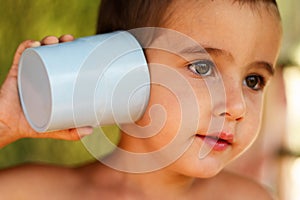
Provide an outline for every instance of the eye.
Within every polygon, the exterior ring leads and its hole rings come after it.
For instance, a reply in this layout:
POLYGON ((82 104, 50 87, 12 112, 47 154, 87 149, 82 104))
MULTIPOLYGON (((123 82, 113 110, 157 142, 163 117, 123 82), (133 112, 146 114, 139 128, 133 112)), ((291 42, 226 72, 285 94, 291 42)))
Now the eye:
POLYGON ((214 68, 215 66, 213 62, 208 60, 199 60, 201 61, 196 61, 188 65, 188 69, 192 71, 194 73, 203 77, 208 76, 213 74, 214 68))
POLYGON ((246 77, 244 81, 244 85, 245 85, 253 90, 257 90, 255 91, 262 90, 264 88, 265 84, 264 78, 262 76, 258 75, 250 75, 246 77))

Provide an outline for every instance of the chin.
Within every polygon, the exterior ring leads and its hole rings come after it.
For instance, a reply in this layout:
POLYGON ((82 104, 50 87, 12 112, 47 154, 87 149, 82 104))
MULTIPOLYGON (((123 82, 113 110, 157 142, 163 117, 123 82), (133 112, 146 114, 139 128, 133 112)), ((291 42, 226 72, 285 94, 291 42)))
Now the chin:
POLYGON ((198 171, 200 170, 194 171, 189 171, 181 172, 182 175, 193 178, 205 179, 214 177, 220 173, 222 169, 218 170, 204 170, 198 171))
MULTIPOLYGON (((195 162, 195 159, 194 162, 190 160, 185 160, 184 163, 179 163, 175 164, 176 170, 179 173, 185 176, 197 178, 210 178, 215 176, 226 166, 217 160, 212 158, 204 158, 206 159, 199 160, 195 162)), ((178 161, 180 162, 180 158, 178 161)))

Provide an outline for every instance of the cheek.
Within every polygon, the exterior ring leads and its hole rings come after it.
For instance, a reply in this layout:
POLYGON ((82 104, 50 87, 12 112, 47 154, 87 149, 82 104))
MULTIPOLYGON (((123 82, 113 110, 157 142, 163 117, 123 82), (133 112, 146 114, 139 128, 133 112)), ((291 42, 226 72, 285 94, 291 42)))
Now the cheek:
POLYGON ((258 134, 260 128, 262 115, 262 96, 260 95, 255 98, 251 99, 251 101, 246 102, 247 108, 247 110, 244 121, 239 125, 240 131, 241 131, 239 135, 242 139, 241 141, 244 141, 245 145, 248 145, 252 143, 258 134))
POLYGON ((151 85, 151 94, 147 108, 145 113, 140 120, 135 123, 143 127, 148 127, 145 130, 144 134, 151 135, 154 137, 147 138, 147 146, 151 147, 151 151, 157 150, 163 147, 169 143, 175 136, 179 128, 181 120, 181 108, 177 96, 171 91, 164 87, 160 85, 151 85))
POLYGON ((146 109, 145 113, 142 117, 137 123, 140 125, 145 126, 149 125, 153 122, 156 121, 160 121, 160 124, 166 124, 166 122, 172 120, 176 120, 173 118, 178 118, 178 116, 180 116, 181 111, 178 99, 174 93, 166 88, 160 85, 153 85, 152 84, 150 93, 151 93, 148 105, 146 109))
POLYGON ((249 118, 250 118, 254 127, 259 127, 260 125, 261 120, 262 116, 263 106, 263 97, 264 93, 260 93, 256 95, 249 95, 250 97, 246 99, 247 110, 248 116, 245 116, 249 118))

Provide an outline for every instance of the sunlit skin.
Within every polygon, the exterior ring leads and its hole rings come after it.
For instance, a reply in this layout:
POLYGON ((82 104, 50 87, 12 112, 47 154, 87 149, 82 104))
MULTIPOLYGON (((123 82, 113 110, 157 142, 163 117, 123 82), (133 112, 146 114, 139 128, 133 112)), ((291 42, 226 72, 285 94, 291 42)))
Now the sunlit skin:
MULTIPOLYGON (((221 170, 250 146, 256 138, 260 125, 263 97, 266 86, 272 77, 278 53, 281 37, 281 28, 280 21, 273 8, 266 9, 265 4, 258 5, 256 10, 248 6, 221 0, 209 1, 186 1, 180 0, 172 4, 169 9, 173 13, 162 27, 180 32, 191 38, 205 48, 209 55, 198 52, 187 52, 189 60, 184 59, 180 56, 169 52, 150 48, 146 50, 147 62, 156 64, 149 65, 150 73, 153 79, 163 76, 171 83, 177 83, 166 74, 157 74, 157 64, 168 66, 182 76, 189 84, 195 96, 196 105, 192 104, 199 112, 199 123, 196 130, 185 130, 180 139, 183 145, 191 144, 181 157, 173 163, 157 171, 140 174, 125 173, 109 168, 99 162, 75 169, 69 169, 57 167, 30 165, 6 170, 0 173, 0 192, 5 196, 20 196, 26 199, 133 199, 270 199, 268 193, 254 182, 221 170), (209 142, 204 142, 204 137, 216 133, 226 141, 225 147, 220 144, 218 148, 214 148, 204 157, 199 160, 199 153, 202 146, 209 147, 209 142), (217 83, 220 83, 225 92, 212 95, 206 84, 218 74, 217 83), (220 127, 208 127, 211 121, 225 123, 220 127), (206 68, 198 68, 196 64, 211 68, 212 73, 205 71, 206 68), (16 192, 16 186, 21 189, 16 192)), ((154 109, 149 113, 150 109, 156 104, 164 108, 166 118, 164 126, 155 136, 144 139, 133 137, 123 131, 119 147, 132 152, 151 152, 160 149, 169 143, 176 135, 181 122, 182 111, 180 105, 180 101, 186 101, 194 96, 186 94, 187 88, 178 86, 178 94, 174 94, 165 87, 159 84, 152 84, 151 89, 151 94, 148 106, 144 116, 135 123, 141 126, 151 125, 151 116, 153 121, 161 118, 161 111, 154 109), (175 95, 183 96, 187 99, 177 99, 175 95)), ((125 125, 122 130, 134 130, 137 125, 125 125)), ((121 159, 118 154, 112 154, 105 159, 121 159)), ((140 135, 150 135, 153 129, 149 128, 140 135)), ((208 84, 209 87, 216 87, 220 84, 208 84)))
MULTIPOLYGON (((222 130, 234 135, 234 143, 222 152, 212 151, 205 159, 197 159, 203 141, 196 138, 186 153, 175 163, 164 170, 168 172, 177 173, 195 177, 209 177, 214 175, 246 149, 254 140, 257 135, 261 119, 262 104, 265 87, 272 77, 280 40, 280 26, 277 16, 264 11, 257 13, 246 6, 241 8, 237 4, 233 5, 228 2, 217 1, 205 4, 196 12, 186 12, 191 6, 198 4, 192 1, 176 7, 176 15, 181 17, 177 22, 171 21, 166 27, 176 30, 192 38, 204 47, 213 59, 222 77, 225 90, 225 98, 217 100, 211 106, 211 97, 203 80, 210 76, 202 77, 187 68, 187 62, 171 54, 156 50, 148 50, 148 59, 150 63, 160 63, 168 66, 172 66, 190 82, 197 96, 201 113, 198 133, 207 135, 208 125, 211 119, 225 118, 225 122, 222 130), (245 79, 250 76, 263 77, 264 83, 259 82, 252 88, 245 83, 245 79), (186 19, 190 23, 184 23, 186 19)), ((124 136, 124 141, 121 141, 122 147, 133 151, 144 152, 156 150, 167 144, 176 134, 181 115, 178 100, 171 92, 159 85, 153 85, 149 106, 157 104, 162 105, 169 116, 163 129, 157 136, 142 140, 130 137, 124 136)), ((195 52, 189 56, 195 60, 208 59, 205 55, 195 52)), ((146 124, 150 123, 150 118, 146 115, 137 123, 146 124)), ((186 143, 196 133, 186 131, 186 143)), ((184 87, 181 92, 185 92, 184 87)))

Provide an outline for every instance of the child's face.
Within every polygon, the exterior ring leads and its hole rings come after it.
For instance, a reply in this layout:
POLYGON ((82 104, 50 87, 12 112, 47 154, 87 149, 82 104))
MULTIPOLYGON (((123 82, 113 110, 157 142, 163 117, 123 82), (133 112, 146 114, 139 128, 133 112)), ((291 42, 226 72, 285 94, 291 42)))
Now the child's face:
MULTIPOLYGON (((208 52, 209 56, 199 52, 189 52, 188 61, 173 53, 156 49, 147 49, 146 54, 149 63, 158 63, 169 67, 173 72, 161 70, 157 64, 150 64, 151 79, 156 81, 151 88, 151 96, 146 113, 137 123, 143 126, 156 124, 157 120, 162 120, 166 116, 163 126, 155 136, 145 139, 140 139, 139 144, 128 149, 135 151, 151 151, 158 150, 167 145, 176 135, 181 124, 185 123, 185 128, 176 144, 184 146, 192 143, 180 158, 169 167, 183 174, 202 177, 207 177, 215 174, 220 170, 230 161, 235 158, 251 144, 257 135, 261 119, 262 104, 265 84, 271 79, 278 52, 281 35, 281 28, 279 18, 274 14, 273 7, 269 12, 263 5, 257 10, 251 8, 247 5, 241 6, 230 1, 178 1, 171 9, 173 14, 165 27, 185 34, 197 42, 208 52), (186 104, 190 107, 194 116, 183 114, 186 104), (171 75, 174 71, 189 83, 185 84, 175 76, 171 75), (225 141, 220 141, 204 136, 214 136, 221 137, 225 141), (191 123, 195 123, 199 120, 198 126, 194 129, 191 123), (160 85, 160 80, 164 81, 160 85), (158 107, 163 107, 164 111, 158 107), (194 111, 198 111, 196 116, 194 111)), ((157 127, 144 129, 144 134, 152 135, 151 130, 157 130, 157 127)), ((180 41, 173 41, 175 45, 180 45, 180 41)), ((187 49, 183 44, 182 49, 187 49)))

